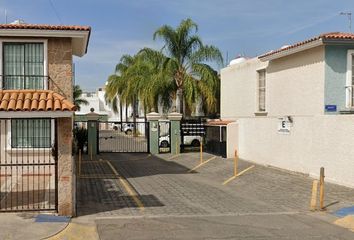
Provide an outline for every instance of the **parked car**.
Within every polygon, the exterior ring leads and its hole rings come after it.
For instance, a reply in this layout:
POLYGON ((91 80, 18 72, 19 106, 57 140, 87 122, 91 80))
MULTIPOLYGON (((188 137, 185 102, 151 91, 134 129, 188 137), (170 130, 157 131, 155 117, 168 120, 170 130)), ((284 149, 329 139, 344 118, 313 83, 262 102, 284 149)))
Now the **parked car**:
MULTIPOLYGON (((183 140, 183 144, 186 145, 188 145, 194 147, 199 147, 200 145, 201 140, 202 142, 202 137, 200 136, 184 136, 183 140)), ((170 139, 169 135, 165 135, 167 136, 161 136, 159 139, 159 146, 163 148, 166 148, 170 146, 170 139)))
POLYGON ((131 135, 133 133, 134 127, 134 123, 123 123, 123 124, 118 122, 117 123, 113 123, 112 127, 115 131, 119 130, 123 132, 128 135, 131 135))
POLYGON ((134 127, 134 123, 124 123, 122 129, 123 132, 127 135, 131 135, 133 133, 134 127))
POLYGON ((121 123, 113 123, 112 126, 113 130, 115 130, 116 131, 121 129, 121 123))

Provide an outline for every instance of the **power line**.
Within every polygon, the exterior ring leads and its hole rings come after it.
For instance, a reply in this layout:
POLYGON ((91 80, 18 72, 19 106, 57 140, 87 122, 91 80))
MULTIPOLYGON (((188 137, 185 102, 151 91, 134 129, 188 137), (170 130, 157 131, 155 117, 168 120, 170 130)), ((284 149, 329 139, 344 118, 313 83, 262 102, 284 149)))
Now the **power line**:
POLYGON ((49 2, 54 12, 60 23, 60 24, 64 24, 63 23, 58 12, 55 7, 52 1, 53 0, 49 0, 49 2))

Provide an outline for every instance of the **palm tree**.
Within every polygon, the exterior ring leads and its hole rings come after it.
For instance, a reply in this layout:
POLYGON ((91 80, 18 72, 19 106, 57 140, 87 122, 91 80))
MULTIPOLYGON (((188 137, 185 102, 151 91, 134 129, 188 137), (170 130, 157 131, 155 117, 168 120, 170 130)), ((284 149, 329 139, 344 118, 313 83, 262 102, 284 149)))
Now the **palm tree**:
MULTIPOLYGON (((127 114, 128 106, 132 106, 133 110, 133 122, 136 123, 136 111, 137 113, 136 104, 136 92, 129 87, 132 81, 132 75, 128 71, 135 62, 137 57, 128 55, 123 55, 120 60, 120 63, 116 64, 115 74, 109 76, 107 83, 106 90, 106 99, 112 106, 113 112, 118 112, 117 101, 118 101, 117 96, 119 100, 121 116, 122 118, 122 104, 125 104, 125 116, 127 122, 127 114)), ((136 131, 136 124, 134 124, 134 134, 136 131)))
POLYGON ((166 59, 163 65, 166 72, 172 73, 169 77, 174 80, 176 87, 175 99, 177 110, 185 116, 185 108, 191 110, 200 97, 201 97, 208 112, 216 111, 217 107, 217 90, 220 81, 216 71, 205 62, 215 62, 221 65, 223 62, 222 55, 218 48, 211 45, 204 45, 200 37, 196 35, 199 26, 190 19, 181 20, 180 24, 176 29, 168 25, 164 25, 155 31, 153 37, 155 41, 158 38, 163 40, 164 44, 162 50, 166 55, 166 59))
POLYGON ((87 105, 90 103, 85 99, 81 98, 82 92, 83 94, 82 90, 79 85, 75 85, 73 89, 73 94, 74 104, 79 112, 81 108, 80 106, 83 105, 87 105))

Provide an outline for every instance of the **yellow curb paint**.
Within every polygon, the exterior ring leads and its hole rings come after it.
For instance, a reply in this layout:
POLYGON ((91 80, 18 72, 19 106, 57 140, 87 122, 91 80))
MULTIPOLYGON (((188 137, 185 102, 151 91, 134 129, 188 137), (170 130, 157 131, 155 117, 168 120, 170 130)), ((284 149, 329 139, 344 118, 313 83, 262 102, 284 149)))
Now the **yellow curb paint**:
POLYGON ((107 163, 117 177, 118 179, 121 183, 130 196, 132 197, 134 201, 140 209, 140 210, 144 210, 144 206, 143 204, 137 196, 138 194, 134 191, 130 185, 130 184, 126 179, 121 176, 111 163, 107 160, 105 162, 107 163))
POLYGON ((232 177, 223 182, 222 186, 223 185, 225 185, 237 177, 238 176, 232 176, 232 177))
POLYGON ((201 163, 192 169, 187 172, 191 172, 195 170, 204 165, 212 160, 216 159, 216 156, 212 157, 211 158, 207 160, 202 163, 201 163))
POLYGON ((65 229, 54 236, 47 238, 47 240, 98 240, 99 238, 95 226, 90 226, 74 223, 69 223, 67 227, 65 229))
POLYGON ((335 224, 342 227, 346 228, 354 232, 354 215, 349 215, 345 217, 337 220, 333 223, 335 224))
POLYGON ((253 165, 245 169, 235 176, 233 176, 222 183, 222 185, 225 185, 238 177, 242 175, 246 172, 255 167, 255 165, 253 165))

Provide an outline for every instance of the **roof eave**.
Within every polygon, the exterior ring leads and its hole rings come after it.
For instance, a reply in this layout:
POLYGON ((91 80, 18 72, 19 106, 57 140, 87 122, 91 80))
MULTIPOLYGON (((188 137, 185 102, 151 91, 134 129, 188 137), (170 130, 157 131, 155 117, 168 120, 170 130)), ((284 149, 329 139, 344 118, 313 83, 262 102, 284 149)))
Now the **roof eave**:
POLYGON ((33 29, 0 29, 0 36, 3 37, 66 37, 74 39, 75 45, 73 43, 73 55, 81 57, 87 53, 88 46, 90 34, 90 30, 86 31, 82 30, 78 31, 79 30, 53 30, 33 29))
POLYGON ((318 39, 302 45, 277 52, 271 54, 258 57, 262 62, 270 61, 296 53, 303 51, 319 46, 323 45, 324 41, 320 38, 321 39, 318 39))

